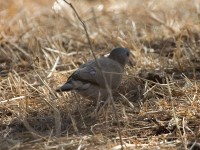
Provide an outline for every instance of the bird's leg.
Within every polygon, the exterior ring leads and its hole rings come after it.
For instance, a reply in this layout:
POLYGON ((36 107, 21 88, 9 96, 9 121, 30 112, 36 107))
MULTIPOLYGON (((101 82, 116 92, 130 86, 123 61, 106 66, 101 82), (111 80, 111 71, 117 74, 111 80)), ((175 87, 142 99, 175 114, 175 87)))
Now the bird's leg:
POLYGON ((101 101, 100 104, 100 108, 99 106, 97 114, 103 113, 102 112, 104 108, 109 102, 109 98, 108 97, 105 101, 101 101))
POLYGON ((101 102, 100 100, 101 98, 101 94, 102 93, 98 92, 98 95, 96 107, 94 111, 91 115, 95 117, 99 116, 98 115, 98 113, 97 113, 101 105, 102 100, 101 102))
POLYGON ((103 111, 106 105, 108 104, 109 100, 107 97, 106 100, 102 101, 100 101, 98 102, 96 107, 93 113, 94 115, 94 117, 96 117, 100 115, 103 111))
POLYGON ((108 101, 103 101, 101 100, 102 96, 101 98, 101 94, 99 91, 98 95, 96 107, 95 109, 91 114, 92 117, 96 117, 100 115, 99 114, 103 111, 102 110, 105 106, 107 103, 106 102, 108 101))

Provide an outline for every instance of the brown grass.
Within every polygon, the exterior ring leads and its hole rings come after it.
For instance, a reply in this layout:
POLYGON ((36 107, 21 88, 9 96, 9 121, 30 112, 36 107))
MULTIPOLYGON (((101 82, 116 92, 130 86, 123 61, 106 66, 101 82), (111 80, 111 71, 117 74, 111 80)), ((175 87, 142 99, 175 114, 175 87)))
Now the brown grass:
POLYGON ((127 67, 123 81, 114 97, 119 123, 116 118, 111 105, 106 106, 101 115, 96 118, 91 118, 90 114, 94 111, 96 103, 82 98, 78 95, 70 92, 61 94, 55 93, 55 89, 67 80, 68 76, 81 64, 88 60, 93 59, 84 29, 71 8, 64 2, 61 10, 56 11, 52 8, 54 1, 41 0, 29 1, 19 1, 9 0, 0 2, 0 111, 0 149, 109 149, 120 149, 120 145, 117 122, 119 124, 123 143, 127 149, 187 149, 195 146, 199 148, 200 122, 200 96, 199 92, 200 66, 200 39, 199 0, 188 1, 186 0, 170 2, 166 0, 160 1, 131 0, 121 1, 116 0, 104 1, 71 1, 87 28, 96 56, 100 56, 110 52, 112 48, 120 46, 129 48, 132 53, 132 61, 136 62, 133 68, 127 67))

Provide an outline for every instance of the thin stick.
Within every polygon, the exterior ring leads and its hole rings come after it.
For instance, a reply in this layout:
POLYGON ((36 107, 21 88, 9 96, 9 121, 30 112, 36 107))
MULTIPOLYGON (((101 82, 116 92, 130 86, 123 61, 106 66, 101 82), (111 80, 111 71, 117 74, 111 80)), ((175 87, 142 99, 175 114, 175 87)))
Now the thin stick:
POLYGON ((0 103, 5 103, 17 100, 22 100, 26 98, 26 96, 21 96, 13 98, 6 100, 0 101, 0 103))
POLYGON ((50 72, 47 77, 48 78, 50 78, 55 70, 57 65, 58 65, 60 59, 59 55, 56 59, 56 60, 50 72))
POLYGON ((88 45, 89 43, 90 49, 92 54, 96 61, 97 59, 94 53, 94 49, 91 43, 91 41, 88 33, 87 28, 83 20, 81 19, 73 5, 65 0, 62 0, 65 2, 72 8, 79 21, 80 21, 83 27, 86 34, 87 39, 88 41, 88 45))
MULTIPOLYGON (((98 61, 97 60, 97 59, 94 53, 94 49, 92 44, 88 33, 87 28, 84 22, 78 14, 76 10, 73 5, 65 0, 62 0, 65 2, 72 8, 79 21, 80 21, 83 27, 86 34, 86 36, 88 41, 89 47, 90 45, 90 50, 94 58, 96 63, 97 63, 97 66, 100 70, 104 79, 104 81, 107 81, 104 74, 98 61)), ((118 132, 120 139, 121 149, 123 150, 123 144, 121 134, 120 126, 119 121, 116 110, 114 103, 113 96, 112 97, 112 92, 107 82, 106 83, 106 88, 108 91, 112 105, 116 119, 118 126, 118 132)))
POLYGON ((86 125, 82 114, 80 108, 79 101, 76 95, 74 94, 76 93, 73 93, 77 102, 77 108, 79 113, 81 117, 82 123, 83 121, 84 128, 86 128, 86 125))

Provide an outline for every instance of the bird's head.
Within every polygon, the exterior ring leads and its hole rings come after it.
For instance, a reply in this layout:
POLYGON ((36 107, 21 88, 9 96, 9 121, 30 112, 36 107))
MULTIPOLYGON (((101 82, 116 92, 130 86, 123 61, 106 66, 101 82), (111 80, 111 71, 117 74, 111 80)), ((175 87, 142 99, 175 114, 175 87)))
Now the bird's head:
POLYGON ((108 58, 112 59, 116 61, 124 67, 126 64, 132 65, 132 64, 129 59, 130 55, 130 50, 127 48, 116 48, 112 50, 109 55, 108 58))

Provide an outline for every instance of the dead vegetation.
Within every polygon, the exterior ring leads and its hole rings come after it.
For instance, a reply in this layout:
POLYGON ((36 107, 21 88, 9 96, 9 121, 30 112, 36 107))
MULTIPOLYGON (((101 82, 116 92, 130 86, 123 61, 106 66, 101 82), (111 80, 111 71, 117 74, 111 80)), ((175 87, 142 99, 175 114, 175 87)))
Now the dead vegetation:
POLYGON ((200 149, 199 143, 200 127, 200 96, 199 92, 200 66, 200 39, 199 12, 200 0, 185 1, 176 0, 170 3, 166 0, 160 1, 131 0, 123 1, 73 1, 72 3, 87 27, 96 56, 101 56, 109 52, 112 48, 120 46, 129 48, 132 53, 132 60, 136 63, 134 68, 127 67, 124 79, 117 93, 113 93, 119 122, 117 122, 111 105, 106 106, 99 118, 91 118, 90 114, 94 111, 96 104, 73 93, 56 94, 55 90, 78 66, 89 59, 93 59, 84 29, 72 10, 66 3, 59 1, 61 7, 56 6, 54 1, 39 0, 31 1, 19 1, 9 0, 0 2, 0 111, 0 149, 120 149, 120 144, 117 124, 120 124, 121 137, 126 149, 200 149))

